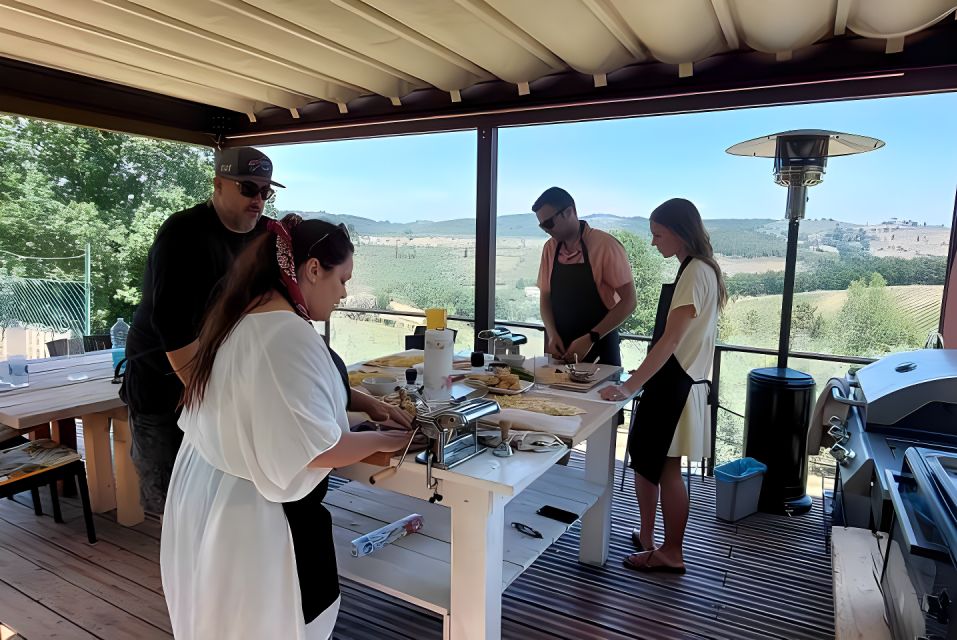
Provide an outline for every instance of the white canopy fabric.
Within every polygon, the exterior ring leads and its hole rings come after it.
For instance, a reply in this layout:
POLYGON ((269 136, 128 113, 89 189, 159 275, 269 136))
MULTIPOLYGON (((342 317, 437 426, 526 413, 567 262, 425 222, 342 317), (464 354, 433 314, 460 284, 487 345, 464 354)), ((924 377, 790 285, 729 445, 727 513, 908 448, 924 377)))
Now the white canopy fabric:
POLYGON ((515 84, 517 95, 527 95, 534 80, 570 69, 593 76, 596 88, 609 83, 608 74, 629 65, 653 62, 673 63, 679 76, 694 75, 694 63, 728 51, 760 51, 783 61, 814 43, 848 33, 885 41, 888 55, 903 50, 906 37, 953 15, 957 0, 597 0, 270 0, 266 3, 241 0, 0 0, 0 56, 247 114, 252 122, 262 110, 279 106, 297 117, 300 108, 318 101, 337 103, 340 113, 348 113, 350 102, 364 95, 382 95, 401 108, 403 97, 420 88, 435 88, 448 92, 453 103, 462 100, 461 92, 475 84, 497 79, 515 84))

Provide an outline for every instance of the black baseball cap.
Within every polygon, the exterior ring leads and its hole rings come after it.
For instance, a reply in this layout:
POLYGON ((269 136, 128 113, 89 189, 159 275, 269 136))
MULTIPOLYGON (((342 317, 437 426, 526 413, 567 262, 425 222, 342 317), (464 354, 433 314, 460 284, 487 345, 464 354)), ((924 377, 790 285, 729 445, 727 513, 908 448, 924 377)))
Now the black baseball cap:
POLYGON ((216 176, 238 181, 253 181, 261 186, 270 185, 285 188, 283 184, 271 180, 273 167, 271 160, 263 153, 253 147, 235 147, 215 151, 215 172, 216 176))

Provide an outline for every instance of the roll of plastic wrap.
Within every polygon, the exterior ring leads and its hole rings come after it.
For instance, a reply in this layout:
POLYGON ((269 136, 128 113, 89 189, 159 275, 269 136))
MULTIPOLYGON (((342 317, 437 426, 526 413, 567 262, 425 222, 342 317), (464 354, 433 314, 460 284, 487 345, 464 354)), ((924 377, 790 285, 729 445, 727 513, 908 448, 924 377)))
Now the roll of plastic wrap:
POLYGON ((411 533, 419 532, 424 524, 424 518, 418 514, 413 514, 352 540, 352 556, 361 557, 372 553, 397 540, 411 533))
POLYGON ((438 400, 449 400, 451 396, 451 383, 450 378, 452 371, 454 341, 451 330, 447 329, 426 330, 425 337, 424 372, 424 394, 427 401, 438 400))

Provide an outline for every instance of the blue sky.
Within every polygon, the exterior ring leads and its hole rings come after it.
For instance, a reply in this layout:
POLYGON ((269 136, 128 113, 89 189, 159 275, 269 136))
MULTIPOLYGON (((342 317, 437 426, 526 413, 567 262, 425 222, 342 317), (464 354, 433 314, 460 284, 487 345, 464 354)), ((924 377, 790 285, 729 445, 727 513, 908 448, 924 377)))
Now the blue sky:
MULTIPOLYGON (((606 213, 624 216, 646 215, 660 202, 679 195, 693 200, 706 218, 783 217, 786 190, 772 183, 772 160, 729 156, 724 149, 740 141, 788 129, 823 128, 875 137, 887 142, 885 148, 863 155, 830 159, 823 184, 810 189, 807 216, 866 223, 899 216, 949 226, 957 187, 957 93, 768 108, 583 123, 502 129, 500 137, 498 215, 527 212, 539 192, 555 184, 570 190, 583 214, 606 213)), ((288 186, 277 199, 279 209, 318 210, 391 221, 436 220, 474 216, 475 135, 472 131, 381 139, 277 146, 266 150, 274 161, 276 179, 288 186)))

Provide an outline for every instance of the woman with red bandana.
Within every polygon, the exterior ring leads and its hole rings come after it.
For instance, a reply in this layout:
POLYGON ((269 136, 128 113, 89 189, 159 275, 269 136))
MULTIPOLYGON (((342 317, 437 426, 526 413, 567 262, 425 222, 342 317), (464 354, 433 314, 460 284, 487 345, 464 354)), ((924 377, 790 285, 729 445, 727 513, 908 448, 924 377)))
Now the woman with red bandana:
POLYGON ((329 349, 309 321, 327 321, 334 307, 346 294, 345 283, 351 278, 353 246, 344 227, 291 215, 278 222, 269 220, 268 231, 243 251, 228 276, 223 291, 205 319, 184 397, 184 409, 179 425, 185 435, 174 466, 166 505, 161 547, 162 578, 175 637, 181 640, 218 638, 265 637, 305 640, 330 638, 338 612, 339 592, 330 514, 321 506, 331 469, 352 464, 377 451, 398 451, 409 441, 408 431, 350 433, 346 416, 347 390, 329 349))

